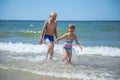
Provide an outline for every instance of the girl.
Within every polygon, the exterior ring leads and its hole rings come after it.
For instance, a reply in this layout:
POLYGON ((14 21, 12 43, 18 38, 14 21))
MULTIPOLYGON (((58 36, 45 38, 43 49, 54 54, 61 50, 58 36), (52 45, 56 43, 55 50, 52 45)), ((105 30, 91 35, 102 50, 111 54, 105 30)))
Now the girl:
POLYGON ((72 45, 74 39, 76 43, 76 45, 80 48, 81 48, 82 51, 82 46, 80 46, 79 42, 78 44, 77 36, 74 34, 75 30, 75 26, 73 24, 69 24, 68 28, 68 32, 63 35, 55 40, 55 44, 56 43, 60 40, 65 38, 66 40, 63 47, 63 52, 62 61, 67 60, 68 63, 71 63, 72 51, 72 45))

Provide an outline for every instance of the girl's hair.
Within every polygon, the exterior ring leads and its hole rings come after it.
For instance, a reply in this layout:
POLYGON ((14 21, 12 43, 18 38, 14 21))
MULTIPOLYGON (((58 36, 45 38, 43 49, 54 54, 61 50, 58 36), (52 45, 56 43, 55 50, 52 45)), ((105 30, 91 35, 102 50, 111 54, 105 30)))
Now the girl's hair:
POLYGON ((69 27, 68 28, 76 30, 75 29, 75 25, 73 24, 69 24, 69 27))
MULTIPOLYGON (((69 24, 68 27, 68 29, 72 29, 75 30, 75 25, 73 24, 69 24)), ((67 32, 69 32, 68 30, 67 32)))

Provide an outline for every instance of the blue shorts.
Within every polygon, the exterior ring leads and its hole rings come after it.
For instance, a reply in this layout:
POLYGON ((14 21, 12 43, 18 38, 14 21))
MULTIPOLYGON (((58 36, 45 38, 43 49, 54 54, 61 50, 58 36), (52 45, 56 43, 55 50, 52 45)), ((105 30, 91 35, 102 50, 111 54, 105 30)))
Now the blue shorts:
POLYGON ((49 39, 51 41, 49 42, 54 42, 54 36, 49 35, 45 34, 44 36, 44 40, 49 39))

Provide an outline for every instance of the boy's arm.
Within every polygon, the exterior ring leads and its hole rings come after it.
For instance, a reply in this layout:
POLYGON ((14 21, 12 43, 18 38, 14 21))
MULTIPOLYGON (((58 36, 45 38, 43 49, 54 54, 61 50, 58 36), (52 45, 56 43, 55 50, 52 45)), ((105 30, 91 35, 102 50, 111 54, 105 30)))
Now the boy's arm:
POLYGON ((78 42, 78 40, 76 36, 75 35, 75 39, 76 45, 80 48, 81 48, 82 51, 82 47, 78 42))
POLYGON ((56 39, 58 37, 57 34, 57 24, 56 22, 55 34, 56 39))
POLYGON ((63 35, 62 36, 57 38, 55 41, 56 44, 59 40, 60 40, 67 37, 67 33, 63 35))
POLYGON ((47 22, 48 24, 47 20, 44 24, 40 37, 39 44, 41 45, 42 44, 42 40, 47 27, 47 22))

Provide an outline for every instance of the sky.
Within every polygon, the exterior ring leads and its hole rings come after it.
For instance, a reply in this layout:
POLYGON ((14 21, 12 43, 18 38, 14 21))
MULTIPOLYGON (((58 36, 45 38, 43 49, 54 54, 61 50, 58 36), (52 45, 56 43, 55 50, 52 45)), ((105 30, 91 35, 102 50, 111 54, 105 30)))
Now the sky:
POLYGON ((120 20, 120 0, 0 0, 0 20, 44 20, 49 19, 49 16, 50 12, 54 11, 56 12, 58 16, 57 15, 57 20, 120 20))

